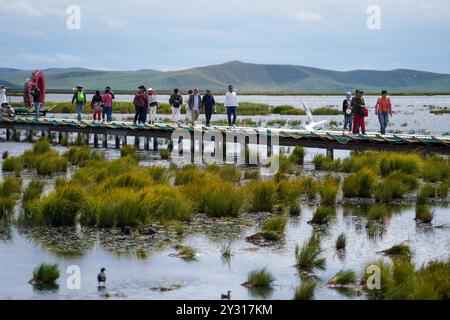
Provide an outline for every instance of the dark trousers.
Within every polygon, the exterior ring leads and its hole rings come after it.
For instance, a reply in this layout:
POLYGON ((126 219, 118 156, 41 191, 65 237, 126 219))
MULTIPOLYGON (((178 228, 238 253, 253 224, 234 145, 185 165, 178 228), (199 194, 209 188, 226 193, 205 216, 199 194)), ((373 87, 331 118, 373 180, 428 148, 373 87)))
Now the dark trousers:
POLYGON ((229 126, 234 125, 236 124, 237 112, 237 107, 227 107, 227 114, 228 122, 229 126))
POLYGON ((139 106, 135 106, 135 110, 136 112, 135 114, 134 121, 132 122, 136 123, 139 119, 139 123, 142 123, 142 115, 144 108, 145 107, 139 106))
POLYGON ((206 125, 210 125, 210 123, 213 111, 213 107, 205 107, 205 113, 206 121, 206 125))

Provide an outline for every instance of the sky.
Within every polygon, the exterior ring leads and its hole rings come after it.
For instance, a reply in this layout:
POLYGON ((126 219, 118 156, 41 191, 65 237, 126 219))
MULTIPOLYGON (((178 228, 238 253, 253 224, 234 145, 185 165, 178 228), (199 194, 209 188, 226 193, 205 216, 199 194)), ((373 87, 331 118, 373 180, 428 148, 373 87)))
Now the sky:
POLYGON ((349 70, 360 69, 387 70, 406 68, 450 74, 450 1, 446 0, 204 0, 124 0, 120 1, 78 0, 0 0, 0 18, 2 22, 0 41, 0 67, 24 69, 59 67, 80 67, 105 70, 132 70, 151 69, 167 71, 221 63, 236 60, 252 63, 302 65, 335 70, 349 70))

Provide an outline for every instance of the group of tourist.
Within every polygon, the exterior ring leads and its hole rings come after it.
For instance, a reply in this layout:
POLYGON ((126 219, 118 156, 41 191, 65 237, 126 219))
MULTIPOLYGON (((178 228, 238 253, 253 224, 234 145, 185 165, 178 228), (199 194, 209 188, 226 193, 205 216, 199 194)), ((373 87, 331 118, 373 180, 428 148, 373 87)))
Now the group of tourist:
MULTIPOLYGON (((186 114, 186 122, 194 124, 198 121, 201 112, 205 113, 206 120, 206 126, 210 126, 212 115, 216 109, 216 101, 210 89, 205 90, 205 94, 202 96, 198 88, 188 91, 188 98, 185 100, 178 89, 174 89, 168 101, 170 105, 172 114, 171 119, 174 123, 181 123, 181 111, 184 101, 187 101, 186 114)), ((157 110, 159 104, 156 92, 151 88, 147 89, 144 85, 140 85, 134 96, 133 103, 135 109, 134 124, 153 124, 156 122, 157 110)), ((112 113, 112 103, 115 97, 110 87, 106 87, 104 93, 96 92, 91 101, 91 106, 93 113, 93 122, 110 122, 112 113)), ((227 111, 228 123, 230 127, 234 127, 236 123, 238 105, 238 99, 233 86, 229 84, 228 91, 225 96, 225 101, 224 105, 227 111)), ((83 86, 79 85, 73 95, 72 102, 76 107, 78 121, 82 120, 83 109, 86 105, 87 101, 86 94, 83 90, 83 86)))
MULTIPOLYGON (((363 99, 364 91, 362 90, 356 90, 354 97, 351 92, 347 92, 346 98, 343 102, 344 124, 343 132, 348 131, 354 134, 366 134, 365 119, 369 114, 364 98, 363 99)), ((387 90, 383 90, 375 105, 375 113, 378 117, 380 125, 380 130, 381 134, 386 134, 386 129, 389 123, 389 117, 392 117, 392 105, 387 90)))
MULTIPOLYGON (((216 109, 216 102, 211 90, 206 89, 203 97, 197 87, 188 91, 188 95, 185 100, 179 90, 175 88, 169 99, 172 115, 170 120, 179 124, 181 120, 181 111, 184 101, 186 101, 186 122, 193 124, 197 122, 201 113, 205 113, 206 126, 210 126, 212 115, 216 109)), ((370 116, 363 96, 364 90, 356 90, 354 97, 351 92, 347 92, 343 102, 344 124, 343 130, 355 134, 366 134, 365 118, 370 116)), ((159 105, 156 93, 152 88, 147 89, 144 85, 140 85, 134 96, 133 102, 135 109, 134 124, 155 124, 159 105)), ((115 96, 109 85, 103 92, 97 91, 91 101, 94 122, 110 122, 112 118, 112 109, 115 96)), ((375 105, 375 113, 379 121, 381 134, 386 134, 386 130, 393 113, 392 106, 387 90, 383 90, 375 105)), ((239 104, 237 95, 232 84, 229 87, 224 99, 224 106, 226 110, 229 128, 235 126, 239 104)), ((82 120, 83 110, 87 103, 87 96, 82 86, 78 84, 72 98, 72 104, 75 104, 78 122, 82 120)), ((0 85, 0 99, 1 107, 0 114, 4 116, 15 116, 14 110, 9 103, 6 94, 8 88, 0 85)), ((30 92, 35 110, 36 118, 39 118, 41 92, 35 84, 30 92)))

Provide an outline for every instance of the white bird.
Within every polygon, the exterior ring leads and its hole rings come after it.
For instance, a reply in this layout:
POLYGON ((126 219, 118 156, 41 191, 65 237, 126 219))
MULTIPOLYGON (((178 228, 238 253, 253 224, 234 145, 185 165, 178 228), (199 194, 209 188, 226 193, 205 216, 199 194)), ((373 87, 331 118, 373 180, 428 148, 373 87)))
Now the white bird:
POLYGON ((301 103, 305 111, 308 118, 308 124, 305 125, 305 130, 313 132, 312 131, 318 130, 317 129, 317 127, 321 126, 329 122, 329 120, 325 120, 318 122, 314 122, 312 111, 302 100, 301 103))

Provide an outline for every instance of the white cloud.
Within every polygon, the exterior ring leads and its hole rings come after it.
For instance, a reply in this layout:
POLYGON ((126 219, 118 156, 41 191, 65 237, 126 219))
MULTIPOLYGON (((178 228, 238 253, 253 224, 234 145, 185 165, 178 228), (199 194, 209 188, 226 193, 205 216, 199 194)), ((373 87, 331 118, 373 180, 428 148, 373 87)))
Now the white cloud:
POLYGON ((300 21, 303 22, 318 22, 322 20, 322 18, 319 14, 307 11, 301 10, 300 10, 295 13, 295 18, 300 21))
POLYGON ((43 12, 38 9, 36 5, 33 5, 27 1, 16 1, 0 0, 0 12, 3 14, 20 14, 32 17, 36 17, 43 16, 43 12))

